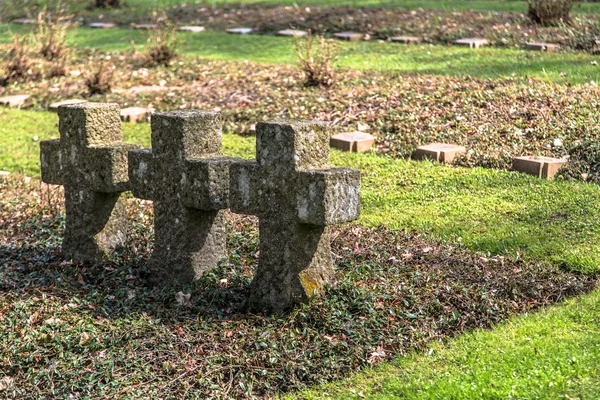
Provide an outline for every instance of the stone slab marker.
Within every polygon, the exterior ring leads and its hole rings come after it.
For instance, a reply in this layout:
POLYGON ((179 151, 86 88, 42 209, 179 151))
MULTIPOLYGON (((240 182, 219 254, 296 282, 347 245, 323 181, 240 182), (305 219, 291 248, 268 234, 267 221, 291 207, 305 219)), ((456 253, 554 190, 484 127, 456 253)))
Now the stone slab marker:
POLYGON ((535 156, 522 156, 513 158, 512 169, 516 171, 525 173, 536 176, 539 178, 548 180, 553 178, 558 172, 563 165, 567 164, 568 160, 564 158, 561 159, 549 157, 535 156))
POLYGON ((128 226, 125 200, 122 196, 122 192, 129 190, 128 173, 128 151, 139 146, 122 143, 121 124, 118 105, 102 103, 81 103, 81 104, 62 106, 58 108, 60 139, 40 142, 42 179, 45 183, 64 185, 65 191, 66 224, 63 245, 63 255, 67 258, 82 262, 97 261, 125 243, 128 226))
POLYGON ((327 126, 323 123, 311 121, 275 121, 258 123, 256 127, 257 137, 257 160, 232 163, 230 171, 230 208, 234 212, 259 216, 260 254, 258 269, 252 284, 250 302, 251 307, 266 312, 282 312, 299 302, 303 302, 334 278, 331 253, 329 225, 352 221, 359 217, 360 170, 328 167, 329 137, 327 126))
POLYGON ((169 282, 187 283, 201 276, 205 271, 214 267, 226 254, 226 237, 223 210, 229 207, 229 166, 235 159, 222 156, 222 150, 220 114, 200 111, 181 110, 162 113, 154 113, 151 120, 152 136, 152 149, 133 150, 129 154, 129 175, 134 196, 154 201, 155 246, 150 262, 151 278, 152 283, 169 282))
POLYGON ((438 162, 449 164, 453 162, 456 157, 465 153, 467 149, 463 146, 441 143, 431 143, 433 144, 418 146, 413 155, 413 160, 423 160, 427 159, 438 162))

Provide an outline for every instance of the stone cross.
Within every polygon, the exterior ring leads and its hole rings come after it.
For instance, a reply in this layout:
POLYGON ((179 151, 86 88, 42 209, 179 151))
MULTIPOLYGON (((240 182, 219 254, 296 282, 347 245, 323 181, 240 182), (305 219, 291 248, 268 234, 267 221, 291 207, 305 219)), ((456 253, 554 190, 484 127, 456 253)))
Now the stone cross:
POLYGON ((66 225, 62 248, 64 257, 77 261, 86 262, 98 261, 125 243, 128 228, 126 204, 121 192, 129 190, 128 175, 128 150, 139 147, 122 143, 121 124, 118 104, 92 103, 82 103, 73 105, 61 106, 58 110, 60 139, 40 142, 42 179, 45 183, 64 185, 65 191, 66 225))
POLYGON ((229 164, 235 159, 222 156, 221 126, 220 114, 200 111, 181 110, 162 113, 154 113, 151 120, 152 138, 152 149, 133 150, 129 154, 129 175, 133 196, 154 201, 155 247, 150 261, 151 279, 152 283, 168 282, 187 283, 199 277, 207 270, 216 266, 219 261, 226 256, 226 231, 223 210, 229 207, 229 164))
POLYGON ((233 212, 259 216, 260 254, 258 269, 252 284, 250 302, 251 307, 266 312, 282 313, 298 302, 304 302, 334 278, 330 242, 329 225, 352 221, 359 217, 360 170, 328 167, 329 135, 326 124, 313 121, 274 121, 257 124, 257 160, 232 163, 230 170, 230 206, 233 212))

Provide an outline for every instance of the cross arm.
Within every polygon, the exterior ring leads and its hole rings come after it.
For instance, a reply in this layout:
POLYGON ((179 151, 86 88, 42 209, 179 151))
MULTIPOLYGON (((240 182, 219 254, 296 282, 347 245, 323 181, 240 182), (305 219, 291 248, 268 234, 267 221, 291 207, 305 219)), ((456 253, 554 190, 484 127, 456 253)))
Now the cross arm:
POLYGON ((317 170, 304 170, 298 171, 296 189, 296 210, 298 219, 302 223, 320 226, 330 225, 352 221, 358 219, 360 212, 360 171, 356 169, 332 168, 317 170))
POLYGON ((231 164, 230 169, 230 207, 233 212, 242 214, 253 215, 259 215, 263 209, 263 186, 261 174, 261 168, 256 161, 242 161, 231 164))
POLYGON ((63 164, 60 140, 46 140, 40 142, 40 157, 42 181, 49 184, 63 185, 65 184, 63 174, 64 165, 63 164))
POLYGON ((152 179, 153 175, 153 154, 151 149, 137 149, 128 151, 128 175, 130 188, 134 197, 149 200, 154 200, 154 183, 152 179))
POLYGON ((85 174, 87 183, 93 191, 109 193, 122 192, 130 189, 128 171, 128 154, 129 150, 137 149, 141 146, 130 144, 120 144, 112 146, 90 147, 85 149, 85 154, 82 160, 82 169, 85 174))
POLYGON ((230 166, 235 162, 243 161, 241 159, 230 157, 215 157, 217 158, 190 160, 186 160, 185 171, 182 180, 182 201, 185 206, 196 209, 207 211, 214 211, 229 208, 229 192, 230 166))

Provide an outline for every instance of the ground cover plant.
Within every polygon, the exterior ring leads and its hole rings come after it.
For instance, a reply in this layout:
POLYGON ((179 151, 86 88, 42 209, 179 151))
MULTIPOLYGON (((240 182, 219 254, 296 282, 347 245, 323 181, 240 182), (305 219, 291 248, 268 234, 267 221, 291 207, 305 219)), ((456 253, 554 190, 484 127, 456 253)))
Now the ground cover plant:
POLYGON ((422 347, 433 340, 440 340, 477 327, 488 327, 516 313, 529 312, 567 297, 588 292, 598 284, 594 277, 565 272, 551 266, 509 257, 487 257, 405 231, 390 231, 384 227, 368 228, 355 225, 335 230, 333 242, 338 284, 321 297, 282 318, 247 314, 245 301, 257 259, 257 221, 246 217, 228 216, 230 257, 221 267, 205 275, 197 284, 183 289, 190 299, 176 294, 181 288, 153 289, 146 284, 145 263, 152 248, 151 207, 131 198, 132 237, 123 253, 98 265, 74 264, 61 260, 59 242, 65 222, 59 200, 60 189, 14 175, 0 182, 3 195, 0 205, 0 283, 0 305, 2 390, 7 397, 38 397, 50 393, 54 396, 145 396, 236 397, 267 396, 341 378, 358 369, 422 347))

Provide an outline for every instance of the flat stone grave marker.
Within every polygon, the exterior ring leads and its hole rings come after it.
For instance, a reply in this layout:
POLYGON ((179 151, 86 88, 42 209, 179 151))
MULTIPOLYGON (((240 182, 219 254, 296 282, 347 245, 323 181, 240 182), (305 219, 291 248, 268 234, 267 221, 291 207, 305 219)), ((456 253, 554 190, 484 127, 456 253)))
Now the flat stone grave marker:
POLYGON ((553 178, 561 167, 569 161, 564 158, 560 159, 556 158, 539 156, 520 156, 513 159, 512 168, 513 170, 535 176, 539 178, 548 180, 553 178))
POLYGON ((531 51, 538 51, 555 52, 559 50, 560 49, 560 45, 556 44, 544 43, 527 43, 526 46, 526 50, 531 51))
POLYGON ((180 31, 197 33, 201 32, 205 32, 206 30, 204 26, 182 26, 177 29, 180 31))
POLYGON ((134 24, 134 29, 145 30, 154 30, 159 28, 160 27, 156 24, 136 24, 135 26, 134 24))
POLYGON ((363 34, 354 32, 339 32, 333 34, 333 37, 343 40, 352 41, 359 41, 363 39, 363 34))
POLYGON ((256 126, 256 160, 234 162, 230 168, 230 207, 233 212, 259 216, 259 264, 252 284, 249 302, 251 307, 263 312, 284 312, 297 303, 306 301, 334 279, 329 226, 358 219, 360 200, 360 171, 354 169, 332 168, 328 166, 329 146, 329 132, 325 123, 313 121, 285 121, 260 122, 256 126))
POLYGON ((462 146, 450 144, 438 143, 433 143, 428 145, 418 146, 413 155, 413 159, 420 160, 428 159, 437 162, 449 164, 454 161, 455 157, 466 152, 466 148, 462 146))
POLYGON ((239 27, 241 28, 231 28, 226 30, 227 33, 234 34, 243 34, 241 35, 249 34, 253 32, 253 28, 243 27, 239 27))
POLYGON ((198 278, 206 271, 217 266, 218 262, 226 256, 226 230, 223 210, 229 208, 229 166, 235 159, 222 156, 222 139, 220 114, 193 110, 154 113, 151 122, 151 132, 152 149, 142 149, 129 152, 129 175, 133 196, 154 201, 155 246, 150 261, 151 280, 156 283, 165 282, 175 282, 186 283, 198 278))
POLYGON ((34 19, 24 18, 19 18, 14 20, 13 19, 12 23, 21 24, 34 24, 38 22, 34 19))
POLYGON ((115 23, 109 22, 99 22, 95 23, 91 23, 88 25, 90 28, 99 29, 110 29, 115 27, 116 25, 115 23))
POLYGON ((393 42, 398 42, 406 44, 418 44, 422 42, 422 38, 418 37, 410 36, 395 36, 397 37, 392 37, 391 40, 393 42))
POLYGON ((42 181, 49 184, 64 185, 66 220, 62 249, 64 257, 79 262, 96 262, 111 254, 126 243, 128 228, 126 200, 122 193, 129 190, 128 171, 128 151, 140 146, 122 143, 121 122, 119 116, 119 108, 117 104, 96 103, 87 102, 79 104, 63 106, 58 109, 60 139, 40 141, 40 154, 42 181))
POLYGON ((478 38, 465 38, 463 39, 459 39, 454 42, 456 45, 463 46, 471 48, 479 48, 484 46, 488 44, 488 42, 486 39, 478 38))
POLYGON ((122 121, 135 123, 138 122, 143 122, 147 121, 148 117, 148 109, 141 107, 128 107, 120 111, 120 116, 122 121))
POLYGON ((330 142, 330 146, 336 148, 340 150, 352 152, 367 151, 371 148, 375 141, 375 137, 369 134, 358 131, 353 132, 347 132, 335 135, 331 137, 330 142))
POLYGON ((12 95, 8 96, 0 97, 0 105, 11 108, 18 108, 22 107, 31 96, 29 95, 12 95))
POLYGON ((277 32, 278 35, 283 36, 301 37, 308 36, 308 31, 289 29, 284 29, 286 30, 281 30, 277 32))
POLYGON ((52 111, 57 112, 59 107, 65 105, 78 104, 87 102, 87 100, 79 99, 66 99, 68 100, 64 100, 50 104, 49 106, 49 110, 52 111))

